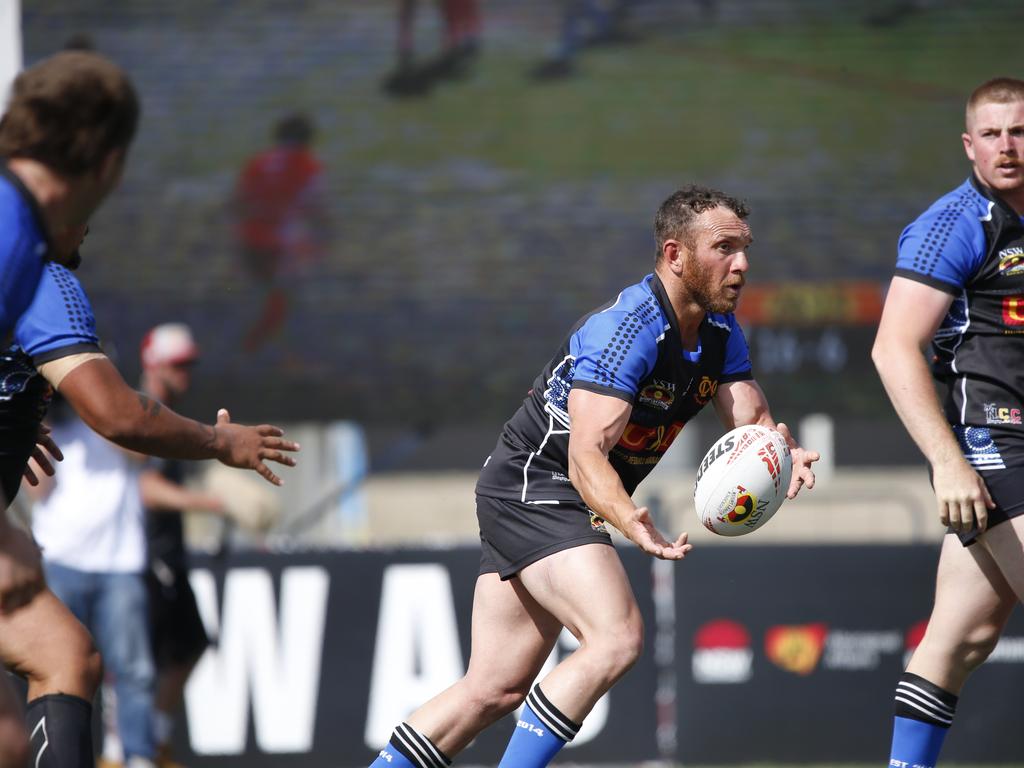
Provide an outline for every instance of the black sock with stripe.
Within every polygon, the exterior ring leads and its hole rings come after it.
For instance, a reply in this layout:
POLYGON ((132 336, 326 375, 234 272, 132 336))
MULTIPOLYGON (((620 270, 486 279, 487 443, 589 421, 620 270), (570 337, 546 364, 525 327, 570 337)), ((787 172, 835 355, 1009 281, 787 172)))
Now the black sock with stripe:
POLYGON ((393 731, 390 741, 390 745, 408 759, 416 768, 447 768, 452 762, 428 737, 418 731, 408 724, 403 722, 393 731))
POLYGON ((957 696, 943 689, 924 678, 911 673, 904 673, 898 682, 895 694, 895 716, 909 718, 948 729, 952 725, 958 700, 957 696))

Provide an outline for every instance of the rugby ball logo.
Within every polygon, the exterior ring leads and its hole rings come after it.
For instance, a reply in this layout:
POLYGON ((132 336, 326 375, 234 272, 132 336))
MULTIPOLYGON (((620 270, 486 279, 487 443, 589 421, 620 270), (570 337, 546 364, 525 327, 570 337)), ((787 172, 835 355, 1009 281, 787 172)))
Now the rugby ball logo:
POLYGON ((792 471, 792 463, 789 448, 779 432, 758 425, 749 425, 737 428, 722 436, 709 450, 699 465, 694 490, 695 509, 703 526, 717 534, 727 536, 743 535, 758 529, 771 518, 785 499, 792 471))

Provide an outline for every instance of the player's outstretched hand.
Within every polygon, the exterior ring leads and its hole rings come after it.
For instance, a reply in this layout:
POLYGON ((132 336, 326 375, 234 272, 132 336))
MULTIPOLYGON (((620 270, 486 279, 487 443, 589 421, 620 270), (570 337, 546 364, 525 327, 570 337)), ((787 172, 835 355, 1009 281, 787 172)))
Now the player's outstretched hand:
POLYGON ((4 521, 0 522, 0 613, 7 614, 29 603, 36 594, 45 587, 45 579, 42 567, 40 549, 30 535, 4 521))
POLYGON ((63 454, 50 435, 50 428, 44 424, 40 424, 35 447, 32 453, 35 467, 32 462, 27 463, 23 473, 25 479, 31 486, 38 486, 40 481, 34 469, 37 465, 45 474, 52 477, 55 473, 55 468, 50 460, 63 461, 63 454))
POLYGON ((987 530, 988 511, 994 508, 995 504, 983 479, 962 457, 957 456, 948 462, 933 465, 933 483, 941 523, 959 532, 967 532, 976 526, 979 531, 987 530))
POLYGON ((673 542, 669 542, 655 527, 648 508, 640 507, 635 510, 626 522, 626 529, 622 532, 641 549, 645 552, 660 559, 675 560, 680 560, 692 549, 692 545, 687 542, 688 534, 684 532, 673 542))
POLYGON ((272 425, 245 426, 231 423, 227 409, 220 409, 217 415, 215 444, 218 459, 223 463, 234 468, 253 469, 272 484, 280 486, 284 483, 267 465, 264 461, 272 461, 288 466, 295 466, 295 459, 286 452, 297 452, 300 448, 299 444, 283 439, 283 430, 272 425))
POLYGON ((792 435, 787 425, 781 422, 776 425, 777 431, 782 435, 790 449, 792 464, 792 473, 789 487, 786 495, 788 499, 794 499, 803 485, 812 490, 815 483, 815 476, 810 464, 820 459, 820 453, 802 448, 792 435))

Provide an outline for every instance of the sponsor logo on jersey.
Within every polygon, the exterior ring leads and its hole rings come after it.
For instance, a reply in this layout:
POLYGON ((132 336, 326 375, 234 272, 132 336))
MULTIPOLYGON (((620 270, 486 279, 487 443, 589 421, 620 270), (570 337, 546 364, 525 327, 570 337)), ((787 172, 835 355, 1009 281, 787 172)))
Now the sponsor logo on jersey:
POLYGON ((640 404, 655 408, 662 410, 668 410, 674 401, 675 397, 675 384, 672 382, 655 379, 651 383, 644 387, 639 394, 638 401, 640 404))
POLYGON ((590 514, 590 523, 591 527, 594 531, 605 532, 607 531, 605 519, 591 511, 590 514))
POLYGON ((768 629, 765 636, 765 649, 768 659, 777 666, 787 671, 801 675, 809 675, 815 670, 821 657, 827 633, 827 627, 823 622, 814 624, 777 626, 768 629))
POLYGON ((683 428, 684 422, 676 422, 668 426, 646 427, 630 422, 626 427, 616 446, 622 449, 633 452, 654 452, 661 454, 667 450, 683 428))
POLYGON ((705 375, 701 377, 700 381, 697 385, 694 395, 695 402, 702 406, 715 396, 717 389, 718 381, 705 375))
POLYGON ((1020 408, 1001 407, 994 403, 985 403, 983 406, 987 424, 1009 424, 1018 425, 1022 423, 1021 410, 1020 408))
POLYGON ((1024 296, 1007 296, 1003 298, 1002 307, 1002 319, 1004 324, 1008 326, 1024 326, 1024 296))
POLYGON ((1024 273, 1024 247, 1018 246, 1014 246, 1001 250, 998 255, 999 259, 998 269, 1001 276, 1010 276, 1024 273))

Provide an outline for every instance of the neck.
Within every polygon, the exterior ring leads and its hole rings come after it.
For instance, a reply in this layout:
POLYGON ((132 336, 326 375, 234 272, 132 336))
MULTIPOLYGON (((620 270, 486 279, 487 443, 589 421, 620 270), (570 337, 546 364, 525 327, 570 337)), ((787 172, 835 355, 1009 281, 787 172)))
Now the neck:
POLYGON ((699 328, 706 315, 705 310, 699 306, 683 285, 681 280, 666 270, 656 270, 668 297, 679 328, 680 336, 685 346, 689 346, 697 340, 699 328))
POLYGON ((77 226, 84 223, 84 217, 79 215, 70 183, 65 178, 54 172, 47 166, 35 160, 26 158, 13 158, 8 161, 8 167, 21 181, 32 195, 41 210, 46 228, 51 237, 66 230, 71 226, 77 226))
POLYGON ((994 189, 985 183, 975 171, 975 177, 980 185, 986 188, 991 195, 1003 201, 1008 205, 1020 216, 1024 216, 1024 185, 1014 190, 1006 192, 1002 192, 994 189))

